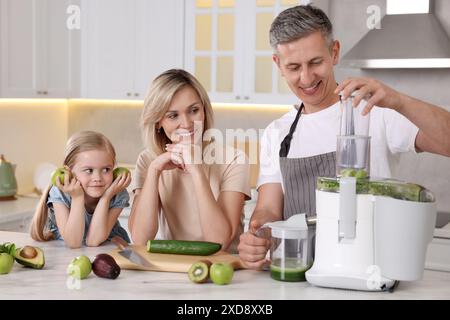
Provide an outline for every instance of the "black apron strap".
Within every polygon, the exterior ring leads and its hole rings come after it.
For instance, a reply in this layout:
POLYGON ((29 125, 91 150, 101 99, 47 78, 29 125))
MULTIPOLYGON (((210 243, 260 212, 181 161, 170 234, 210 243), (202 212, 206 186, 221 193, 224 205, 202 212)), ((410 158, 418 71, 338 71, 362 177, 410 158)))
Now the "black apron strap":
POLYGON ((302 111, 304 107, 304 104, 302 103, 297 112, 296 117, 294 121, 291 125, 288 135, 284 138, 281 144, 279 153, 279 157, 283 157, 283 158, 287 157, 287 156, 289 152, 292 138, 295 131, 302 111))

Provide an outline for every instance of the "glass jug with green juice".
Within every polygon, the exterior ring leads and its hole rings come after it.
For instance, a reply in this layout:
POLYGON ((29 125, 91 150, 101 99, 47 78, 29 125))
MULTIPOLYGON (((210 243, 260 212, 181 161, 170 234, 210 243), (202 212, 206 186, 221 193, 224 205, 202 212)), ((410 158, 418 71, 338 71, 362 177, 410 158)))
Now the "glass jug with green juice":
POLYGON ((312 266, 313 260, 313 243, 315 231, 314 219, 307 219, 305 214, 297 214, 284 221, 278 221, 265 224, 257 233, 257 235, 262 233, 263 229, 269 229, 271 237, 270 260, 271 258, 270 271, 271 277, 276 280, 292 282, 301 281, 305 281, 305 272, 312 266))

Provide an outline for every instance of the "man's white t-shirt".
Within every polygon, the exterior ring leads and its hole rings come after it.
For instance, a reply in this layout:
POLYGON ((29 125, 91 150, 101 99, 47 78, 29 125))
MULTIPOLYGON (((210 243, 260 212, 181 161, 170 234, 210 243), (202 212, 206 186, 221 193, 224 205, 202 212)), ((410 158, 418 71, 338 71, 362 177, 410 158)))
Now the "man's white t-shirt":
MULTIPOLYGON (((419 129, 401 114, 391 109, 375 107, 370 111, 370 120, 369 135, 371 136, 370 175, 374 177, 390 178, 394 166, 398 164, 399 152, 415 151, 415 139, 419 129)), ((339 102, 329 107, 314 113, 301 115, 292 139, 288 158, 303 158, 336 151, 336 144, 340 126, 340 106, 339 102)), ((262 135, 260 151, 260 170, 257 187, 267 183, 282 183, 279 159, 280 144, 288 133, 291 125, 294 121, 298 110, 293 106, 291 110, 280 118, 269 124, 262 135)))

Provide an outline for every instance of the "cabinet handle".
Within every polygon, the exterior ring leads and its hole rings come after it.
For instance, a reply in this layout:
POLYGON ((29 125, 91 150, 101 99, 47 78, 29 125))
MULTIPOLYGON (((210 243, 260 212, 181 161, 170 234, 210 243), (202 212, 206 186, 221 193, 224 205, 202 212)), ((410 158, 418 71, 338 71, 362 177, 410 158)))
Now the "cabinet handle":
POLYGON ((236 100, 240 100, 241 97, 239 95, 235 97, 236 100))
POLYGON ((245 96, 244 98, 245 100, 249 100, 249 96, 245 96))
POLYGON ((41 92, 45 95, 47 95, 49 93, 46 91, 41 92))
POLYGON ((37 91, 38 96, 40 94, 42 94, 42 91, 37 91))
POLYGON ((139 96, 139 93, 134 93, 134 96, 137 97, 139 96))
POLYGON ((131 92, 126 92, 128 93, 125 95, 130 96, 132 95, 131 92))

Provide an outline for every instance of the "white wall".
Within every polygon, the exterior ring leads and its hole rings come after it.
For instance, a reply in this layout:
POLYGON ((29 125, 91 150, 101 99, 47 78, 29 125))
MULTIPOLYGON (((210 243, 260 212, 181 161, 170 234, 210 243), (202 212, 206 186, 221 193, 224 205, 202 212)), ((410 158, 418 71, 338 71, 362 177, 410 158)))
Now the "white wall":
POLYGON ((91 130, 103 133, 112 143, 116 150, 116 157, 117 162, 134 164, 143 148, 140 132, 139 121, 143 105, 142 101, 90 100, 76 100, 70 100, 70 106, 68 112, 68 134, 69 136, 75 132, 83 130, 91 130))
POLYGON ((18 182, 18 192, 22 194, 32 192, 34 188, 33 181, 34 171, 38 164, 45 162, 50 162, 58 165, 62 162, 67 133, 67 105, 66 100, 45 100, 39 101, 11 100, 7 100, 0 100, 0 153, 4 154, 7 161, 17 165, 16 174, 16 178, 18 182))

